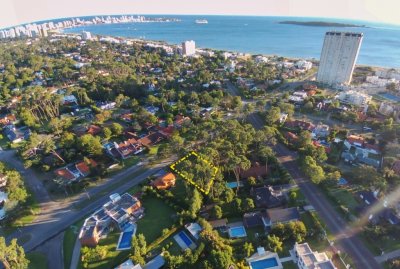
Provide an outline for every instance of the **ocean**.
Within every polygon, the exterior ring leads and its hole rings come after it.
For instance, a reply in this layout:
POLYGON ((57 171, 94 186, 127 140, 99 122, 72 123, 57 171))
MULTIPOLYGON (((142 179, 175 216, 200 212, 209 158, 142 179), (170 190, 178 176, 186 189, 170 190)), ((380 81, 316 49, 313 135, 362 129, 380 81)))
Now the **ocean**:
POLYGON ((211 16, 153 15, 148 17, 162 17, 179 18, 181 22, 164 22, 108 24, 91 25, 80 27, 65 29, 65 33, 79 33, 84 30, 99 35, 103 35, 163 41, 177 45, 186 40, 195 40, 197 48, 207 48, 255 54, 276 55, 297 58, 311 59, 312 58, 319 59, 322 47, 325 32, 331 30, 361 32, 365 34, 358 59, 357 64, 395 68, 400 68, 400 26, 373 22, 336 19, 316 18, 273 17, 251 16, 211 16), (322 27, 282 24, 278 22, 287 20, 302 21, 322 21, 354 24, 367 26, 362 28, 358 27, 322 27), (195 19, 207 19, 209 24, 196 24, 195 19))

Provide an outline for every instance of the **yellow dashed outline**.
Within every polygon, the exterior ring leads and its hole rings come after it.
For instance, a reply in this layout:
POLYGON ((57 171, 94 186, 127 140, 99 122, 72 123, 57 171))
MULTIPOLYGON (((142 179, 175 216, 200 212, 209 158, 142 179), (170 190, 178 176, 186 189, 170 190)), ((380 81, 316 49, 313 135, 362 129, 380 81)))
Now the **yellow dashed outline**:
POLYGON ((209 192, 211 188, 213 182, 216 176, 218 169, 218 168, 211 164, 206 160, 200 156, 195 152, 191 152, 176 162, 171 165, 170 166, 171 170, 176 173, 180 176, 185 180, 197 188, 205 194, 207 195, 209 192), (194 156, 198 159, 207 164, 214 170, 214 173, 207 186, 205 190, 202 188, 191 179, 190 179, 184 175, 179 171, 176 169, 176 165, 192 156, 193 155, 194 156))

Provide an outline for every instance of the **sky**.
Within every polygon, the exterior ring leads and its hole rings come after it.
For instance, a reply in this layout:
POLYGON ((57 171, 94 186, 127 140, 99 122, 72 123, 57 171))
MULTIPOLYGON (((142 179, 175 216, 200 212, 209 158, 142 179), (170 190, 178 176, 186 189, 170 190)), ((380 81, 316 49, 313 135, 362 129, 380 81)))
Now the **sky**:
POLYGON ((68 17, 96 15, 131 14, 183 14, 206 15, 235 15, 280 16, 315 17, 324 17, 352 19, 400 24, 400 17, 398 13, 400 6, 400 0, 200 0, 120 0, 0 0, 0 28, 12 26, 36 21, 68 17))

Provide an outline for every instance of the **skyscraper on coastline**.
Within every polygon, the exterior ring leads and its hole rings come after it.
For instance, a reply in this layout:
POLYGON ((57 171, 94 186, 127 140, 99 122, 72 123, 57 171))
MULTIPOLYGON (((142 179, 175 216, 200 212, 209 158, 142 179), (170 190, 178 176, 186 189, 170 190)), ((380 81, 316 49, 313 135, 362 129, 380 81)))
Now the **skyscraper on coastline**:
POLYGON ((363 33, 337 32, 330 31, 326 33, 321 54, 319 67, 317 77, 317 81, 331 85, 340 84, 350 84, 355 65, 359 52, 363 37, 363 33))
POLYGON ((195 42, 196 41, 191 40, 190 41, 186 41, 182 43, 182 55, 185 56, 191 56, 195 54, 196 53, 195 42))

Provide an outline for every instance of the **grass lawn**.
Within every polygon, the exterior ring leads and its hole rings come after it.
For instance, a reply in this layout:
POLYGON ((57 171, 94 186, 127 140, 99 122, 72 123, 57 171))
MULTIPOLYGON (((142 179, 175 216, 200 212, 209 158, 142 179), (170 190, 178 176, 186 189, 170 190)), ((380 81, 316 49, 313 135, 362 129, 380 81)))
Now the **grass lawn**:
MULTIPOLYGON (((105 269, 114 268, 123 262, 128 258, 130 251, 131 250, 121 251, 116 251, 116 248, 120 234, 120 232, 118 231, 114 231, 109 234, 107 238, 99 240, 99 245, 102 246, 107 246, 108 253, 106 258, 100 261, 91 263, 88 264, 88 268, 91 269, 105 269)), ((83 268, 82 262, 80 262, 78 266, 78 268, 83 268)))
POLYGON ((65 230, 63 241, 63 248, 64 268, 70 268, 70 265, 73 253, 74 246, 80 229, 83 224, 84 220, 82 220, 67 228, 69 229, 65 230))
POLYGON ((10 147, 10 143, 8 139, 6 139, 8 138, 4 136, 0 136, 1 137, 3 137, 0 140, 0 147, 4 150, 9 148, 10 147))
POLYGON ((136 156, 133 156, 127 159, 123 160, 124 168, 128 168, 137 164, 140 160, 140 158, 136 156))
POLYGON ((340 188, 330 188, 329 191, 340 203, 340 204, 344 205, 354 214, 355 214, 355 210, 358 205, 358 203, 355 199, 352 193, 347 190, 348 189, 340 188))
POLYGON ((296 193, 296 198, 293 200, 289 198, 289 199, 288 207, 295 207, 304 205, 306 203, 306 199, 301 191, 298 187, 292 189, 289 191, 289 195, 292 192, 296 193))
POLYGON ((290 261, 282 263, 283 267, 283 269, 298 269, 297 265, 292 261, 290 261))
POLYGON ((362 234, 361 238, 362 238, 365 243, 365 244, 370 250, 372 252, 377 255, 381 255, 381 254, 382 249, 385 253, 400 249, 400 241, 397 240, 393 238, 390 238, 383 236, 379 241, 373 240, 362 234))
POLYGON ((148 244, 152 242, 162 235, 162 230, 166 228, 170 228, 174 223, 172 217, 175 213, 175 211, 161 200, 157 198, 148 196, 143 198, 142 204, 145 209, 145 216, 137 222, 137 234, 143 233, 145 237, 148 244))
POLYGON ((26 255, 26 256, 29 261, 30 261, 29 264, 28 269, 47 269, 48 267, 47 263, 47 259, 45 255, 41 253, 37 252, 31 252, 26 255))

